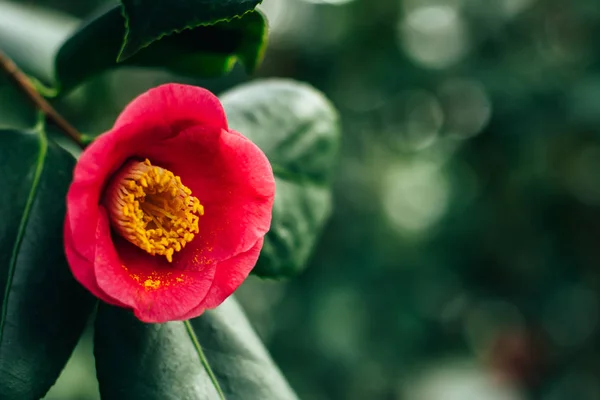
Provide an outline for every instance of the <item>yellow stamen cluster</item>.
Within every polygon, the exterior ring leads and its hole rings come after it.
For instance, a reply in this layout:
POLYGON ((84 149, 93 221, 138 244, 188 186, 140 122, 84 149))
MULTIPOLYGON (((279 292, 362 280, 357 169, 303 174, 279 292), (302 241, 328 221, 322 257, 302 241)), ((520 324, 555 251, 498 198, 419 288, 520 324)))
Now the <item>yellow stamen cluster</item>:
POLYGON ((193 196, 191 190, 182 184, 180 177, 165 169, 152 165, 147 158, 144 162, 130 161, 118 172, 107 189, 106 203, 113 229, 125 239, 152 255, 163 255, 172 263, 174 253, 182 250, 194 237, 199 231, 199 217, 204 214, 204 209, 197 198, 193 196))

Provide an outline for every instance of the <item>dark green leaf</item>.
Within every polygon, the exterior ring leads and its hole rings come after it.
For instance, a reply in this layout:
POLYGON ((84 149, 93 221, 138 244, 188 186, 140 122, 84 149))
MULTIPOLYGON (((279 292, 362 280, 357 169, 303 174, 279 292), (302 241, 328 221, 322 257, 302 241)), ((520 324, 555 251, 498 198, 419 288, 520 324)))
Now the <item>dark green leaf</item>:
POLYGON ((212 370, 218 381, 225 396, 229 400, 259 399, 268 400, 274 399, 281 400, 296 399, 295 395, 273 362, 246 318, 240 306, 234 298, 230 298, 215 310, 208 311, 200 317, 189 321, 212 370))
POLYGON ((119 57, 119 61, 125 60, 153 42, 167 35, 200 26, 212 25, 220 21, 225 21, 253 10, 262 0, 180 0, 176 1, 168 0, 122 0, 123 8, 127 21, 127 33, 119 57))
POLYGON ((74 348, 95 301, 72 277, 63 253, 62 230, 65 213, 65 197, 75 161, 71 155, 49 142, 41 131, 28 133, 11 130, 0 130, 0 213, 2 222, 0 226, 0 299, 2 307, 0 317, 0 399, 39 399, 53 385, 74 348))
POLYGON ((95 349, 96 367, 102 399, 145 399, 150 400, 209 399, 218 398, 217 392, 201 362, 183 322, 174 322, 163 324, 145 324, 136 319, 130 311, 101 304, 96 317, 95 338, 95 349))
POLYGON ((164 324, 145 324, 136 319, 130 311, 101 304, 96 319, 95 344, 96 365, 102 399, 178 400, 183 399, 219 399, 219 389, 227 400, 245 399, 276 400, 291 400, 296 398, 251 327, 234 299, 230 298, 215 310, 207 311, 200 317, 188 322, 172 322, 164 324), (207 370, 216 378, 216 386, 212 381, 207 370))
POLYGON ((16 86, 5 74, 0 73, 0 128, 9 128, 28 129, 34 127, 37 117, 37 111, 31 102, 16 86))
POLYGON ((269 80, 251 83, 228 92, 221 97, 231 127, 247 136, 263 150, 271 162, 276 178, 277 188, 271 229, 267 235, 260 259, 253 272, 263 277, 278 277, 294 275, 303 267, 320 232, 330 213, 330 200, 331 196, 330 179, 335 163, 339 142, 339 129, 337 112, 323 95, 309 86, 284 80, 269 80))
POLYGON ((253 71, 261 60, 264 50, 267 28, 264 16, 258 11, 250 12, 239 18, 209 26, 203 26, 163 38, 151 46, 140 51, 121 64, 116 61, 125 32, 124 20, 118 6, 94 18, 84 25, 67 40, 61 48, 56 59, 56 80, 63 90, 68 90, 92 76, 100 72, 122 65, 149 67, 165 67, 177 73, 198 77, 214 77, 230 71, 236 60, 241 61, 249 72, 253 71))

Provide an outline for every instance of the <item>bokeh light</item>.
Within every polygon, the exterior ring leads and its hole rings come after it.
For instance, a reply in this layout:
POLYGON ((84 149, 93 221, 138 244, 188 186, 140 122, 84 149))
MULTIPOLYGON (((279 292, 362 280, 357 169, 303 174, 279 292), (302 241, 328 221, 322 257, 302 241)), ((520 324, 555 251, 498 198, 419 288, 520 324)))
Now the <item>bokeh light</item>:
POLYGON ((385 134, 398 150, 420 150, 434 143, 444 122, 444 115, 439 101, 433 94, 422 90, 414 90, 400 93, 388 99, 378 111, 385 134))
POLYGON ((525 400, 523 396, 519 393, 518 388, 498 384, 489 372, 480 368, 476 363, 468 360, 450 359, 450 360, 429 366, 422 371, 421 375, 401 389, 398 399, 417 400, 525 400))
POLYGON ((469 36, 460 12, 457 8, 447 5, 433 5, 414 8, 398 23, 398 39, 400 44, 409 57, 424 67, 438 69, 446 68, 460 61, 468 50, 469 36))
POLYGON ((444 130, 449 135, 459 139, 463 139, 471 137, 480 133, 486 126, 491 118, 492 110, 491 102, 485 91, 485 89, 481 83, 472 80, 464 79, 452 79, 443 83, 439 88, 438 93, 445 112, 446 117, 444 130))
POLYGON ((450 196, 450 186, 439 166, 432 162, 424 161, 417 161, 410 163, 400 163, 390 166, 384 177, 383 183, 382 204, 391 224, 400 231, 406 231, 416 233, 425 231, 439 221, 447 209, 450 196))

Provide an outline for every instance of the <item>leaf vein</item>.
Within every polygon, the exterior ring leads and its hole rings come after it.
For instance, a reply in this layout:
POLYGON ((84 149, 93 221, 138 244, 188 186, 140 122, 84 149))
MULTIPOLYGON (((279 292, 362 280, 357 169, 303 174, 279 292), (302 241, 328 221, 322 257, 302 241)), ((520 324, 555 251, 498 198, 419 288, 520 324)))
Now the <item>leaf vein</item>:
POLYGON ((197 352, 201 362, 206 371, 218 394, 221 400, 226 400, 223 392, 217 379, 208 362, 196 335, 190 322, 187 319, 184 324, 192 342, 197 352))

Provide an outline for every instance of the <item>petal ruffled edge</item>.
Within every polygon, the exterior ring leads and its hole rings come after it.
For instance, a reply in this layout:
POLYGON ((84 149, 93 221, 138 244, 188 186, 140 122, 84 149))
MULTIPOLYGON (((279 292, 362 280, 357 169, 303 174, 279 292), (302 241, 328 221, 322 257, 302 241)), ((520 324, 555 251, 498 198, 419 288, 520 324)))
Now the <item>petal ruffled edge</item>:
POLYGON ((123 307, 124 305, 109 296, 100 289, 95 278, 93 261, 89 260, 79 253, 73 245, 73 240, 67 217, 65 220, 64 229, 64 241, 65 253, 73 275, 77 281, 96 297, 110 304, 123 307))
POLYGON ((222 261, 217 264, 215 276, 211 287, 202 304, 205 308, 210 309, 215 308, 235 292, 240 285, 246 280, 252 270, 255 266, 258 259, 265 239, 262 236, 250 249, 227 260, 222 261))
POLYGON ((218 98, 209 90, 196 86, 181 84, 170 83, 158 86, 149 90, 132 100, 121 113, 115 123, 113 129, 117 129, 125 125, 131 124, 150 123, 155 126, 163 126, 181 128, 181 124, 198 125, 220 129, 227 129, 227 122, 224 110, 218 98))
POLYGON ((217 264, 215 276, 211 287, 207 295, 200 304, 189 312, 179 317, 178 320, 185 320, 198 317, 206 310, 216 308, 235 292, 248 276, 252 269, 253 269, 260 254, 264 240, 261 238, 251 249, 243 253, 237 255, 228 260, 223 261, 217 264))
POLYGON ((157 258, 141 251, 129 254, 134 254, 134 258, 127 261, 130 265, 124 265, 122 259, 117 252, 111 236, 109 222, 105 210, 101 209, 98 223, 96 255, 94 265, 95 277, 99 288, 108 295, 132 309, 137 318, 144 322, 151 323, 162 323, 178 319, 195 307, 207 294, 214 280, 215 264, 208 265, 200 271, 187 271, 179 269, 156 268, 157 258))

